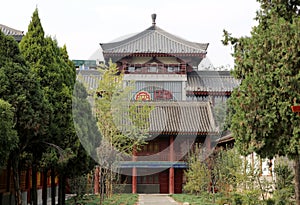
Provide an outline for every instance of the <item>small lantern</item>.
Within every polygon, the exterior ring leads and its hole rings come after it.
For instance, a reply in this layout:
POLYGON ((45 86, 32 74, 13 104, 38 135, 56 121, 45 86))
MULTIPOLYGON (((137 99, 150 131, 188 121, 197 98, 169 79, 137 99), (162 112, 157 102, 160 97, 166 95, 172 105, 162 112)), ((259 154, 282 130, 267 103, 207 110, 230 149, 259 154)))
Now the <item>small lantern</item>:
POLYGON ((299 116, 300 114, 300 105, 294 105, 296 106, 291 106, 292 112, 297 113, 299 116))

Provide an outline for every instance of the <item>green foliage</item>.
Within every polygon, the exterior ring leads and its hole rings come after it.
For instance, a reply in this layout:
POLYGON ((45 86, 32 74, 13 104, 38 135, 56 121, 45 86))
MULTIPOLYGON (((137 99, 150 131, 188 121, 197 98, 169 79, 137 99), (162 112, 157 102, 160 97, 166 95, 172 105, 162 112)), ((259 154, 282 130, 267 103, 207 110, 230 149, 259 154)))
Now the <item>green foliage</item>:
POLYGON ((49 55, 49 51, 47 51, 46 46, 46 41, 44 37, 44 32, 39 16, 37 7, 32 16, 31 21, 28 27, 28 30, 20 43, 20 49, 25 59, 33 65, 37 65, 36 64, 40 65, 51 64, 52 59, 49 55))
POLYGON ((77 195, 73 197, 75 204, 76 204, 78 200, 83 199, 83 197, 87 192, 87 187, 88 183, 87 175, 84 175, 80 176, 74 177, 70 179, 69 180, 70 192, 73 194, 77 195))
POLYGON ((0 169, 5 165, 11 151, 17 147, 18 139, 17 133, 14 129, 13 122, 14 111, 10 104, 4 100, 0 99, 0 122, 1 126, 0 133, 0 169))
POLYGON ((18 45, 14 39, 6 36, 0 31, 0 50, 1 54, 0 61, 0 98, 1 98, 11 104, 14 112, 13 119, 14 127, 18 134, 19 138, 19 143, 18 151, 24 151, 35 139, 37 134, 44 132, 45 128, 44 123, 46 123, 48 119, 46 101, 40 88, 39 84, 36 80, 34 75, 26 64, 24 59, 19 50, 18 45), (44 112, 44 116, 40 114, 44 112))
POLYGON ((274 170, 275 176, 275 186, 274 199, 278 205, 291 203, 291 199, 295 192, 294 187, 293 181, 294 175, 292 171, 288 165, 284 160, 279 158, 276 162, 274 170))
POLYGON ((131 85, 123 87, 123 74, 120 74, 116 64, 110 63, 109 69, 103 70, 102 78, 99 83, 98 92, 102 97, 97 96, 96 101, 96 106, 98 122, 98 126, 103 137, 106 140, 121 153, 127 155, 131 155, 134 148, 137 150, 145 143, 145 139, 148 135, 149 127, 149 114, 152 108, 141 102, 131 102, 131 98, 130 94, 133 89, 131 85))
MULTIPOLYGON (((35 142, 27 151, 32 153, 33 160, 39 162, 40 167, 46 170, 53 167, 59 174, 62 180, 64 177, 81 175, 91 169, 94 164, 82 146, 76 134, 75 126, 73 120, 72 111, 73 89, 76 77, 76 72, 74 64, 70 61, 67 51, 66 46, 59 47, 57 41, 50 37, 45 37, 44 31, 39 16, 37 8, 33 13, 31 21, 28 27, 28 31, 20 43, 20 49, 30 67, 31 71, 41 86, 45 97, 48 103, 49 115, 49 120, 44 122, 47 126, 46 131, 36 136, 35 142)), ((61 201, 58 203, 63 203, 64 199, 62 190, 64 189, 64 183, 60 181, 61 201)))
MULTIPOLYGON (((39 151, 34 148, 33 152, 44 152, 46 147, 46 153, 44 153, 42 161, 44 166, 52 166, 59 162, 67 162, 66 158, 70 157, 70 159, 76 156, 78 150, 80 145, 75 132, 72 115, 72 97, 76 74, 74 66, 68 58, 66 47, 60 48, 55 40, 50 37, 45 37, 43 28, 39 16, 37 8, 32 15, 32 19, 28 27, 28 31, 20 43, 20 49, 26 60, 30 64, 32 72, 33 72, 41 85, 46 98, 49 103, 50 115, 47 132, 46 131, 43 137, 42 135, 37 143, 44 143, 43 149, 39 151), (55 152, 57 156, 54 156, 55 152), (56 163, 55 160, 59 160, 56 163)), ((38 156, 42 156, 42 154, 38 154, 38 156)))
POLYGON ((203 192, 212 191, 217 191, 224 194, 228 194, 232 191, 236 191, 238 187, 242 182, 244 180, 244 176, 242 172, 242 161, 236 149, 224 150, 221 149, 214 152, 214 154, 210 156, 206 159, 203 159, 203 153, 201 153, 201 149, 196 148, 195 152, 191 154, 189 161, 189 168, 186 172, 187 182, 183 189, 189 193, 194 193, 198 194, 203 192))
POLYGON ((207 192, 208 191, 208 187, 211 181, 211 173, 207 165, 204 160, 200 157, 202 153, 200 149, 196 148, 195 152, 191 154, 190 158, 189 159, 189 167, 187 171, 185 171, 185 175, 187 179, 187 181, 184 187, 184 190, 189 193, 194 193, 198 195, 199 194, 203 192, 207 192))
POLYGON ((275 204, 274 200, 268 199, 270 200, 263 201, 259 199, 259 193, 256 191, 248 191, 244 193, 236 193, 234 192, 227 196, 224 195, 219 193, 216 194, 202 193, 200 195, 186 194, 174 194, 170 196, 173 198, 178 202, 183 203, 183 202, 187 202, 191 204, 192 205, 222 205, 226 204, 235 205, 273 205, 275 204), (213 198, 215 198, 215 202, 211 202, 213 198))
POLYGON ((239 154, 235 148, 233 148, 233 149, 216 151, 215 155, 210 158, 211 162, 212 170, 212 179, 213 185, 215 185, 216 186, 218 191, 226 194, 232 191, 236 191, 238 187, 244 179, 244 176, 242 172, 242 160, 239 154))
POLYGON ((31 152, 28 150, 38 150, 43 148, 40 146, 32 146, 38 141, 40 136, 45 132, 49 118, 49 113, 48 104, 46 99, 34 72, 33 73, 20 52, 17 42, 13 38, 4 36, 4 34, 0 31, 0 50, 1 54, 0 61, 0 97, 9 103, 10 103, 14 111, 14 115, 13 119, 14 127, 19 137, 18 144, 10 153, 10 158, 14 175, 14 186, 16 192, 15 203, 17 204, 21 204, 21 195, 19 183, 19 165, 21 156, 31 156, 24 152, 31 152))
MULTIPOLYGON (((97 91, 96 99, 95 99, 97 122, 102 138, 100 146, 97 150, 98 161, 102 168, 101 171, 101 176, 105 177, 105 182, 101 181, 101 187, 105 187, 106 195, 110 197, 113 191, 113 184, 117 182, 115 172, 117 172, 118 166, 116 166, 120 160, 124 160, 127 156, 131 158, 133 152, 138 150, 146 143, 145 139, 149 136, 149 117, 152 107, 143 102, 131 102, 133 88, 130 83, 125 88, 125 82, 123 82, 123 74, 120 73, 116 65, 110 62, 108 69, 101 70, 102 74, 97 91)), ((102 188, 100 193, 102 201, 104 194, 102 188)))
POLYGON ((247 154, 254 151, 264 157, 270 157, 278 154, 283 155, 287 154, 291 157, 299 155, 300 141, 298 129, 300 121, 298 116, 292 113, 290 106, 300 98, 299 70, 300 66, 299 53, 300 35, 299 31, 300 19, 297 13, 299 9, 299 2, 295 1, 283 1, 282 2, 261 0, 261 9, 256 16, 260 24, 252 29, 252 37, 232 38, 228 32, 224 32, 225 38, 223 42, 227 45, 228 41, 234 45, 234 49, 235 67, 233 73, 237 78, 242 79, 240 87, 235 89, 229 102, 233 109, 231 129, 236 140, 236 144, 242 154, 247 154), (281 12, 286 12, 284 16, 281 12))
POLYGON ((291 111, 291 106, 299 103, 300 95, 300 54, 299 50, 300 40, 300 34, 299 30, 300 24, 300 2, 289 0, 258 0, 262 8, 257 12, 256 19, 259 24, 252 28, 251 37, 234 38, 225 30, 223 43, 227 46, 230 42, 234 47, 235 67, 233 71, 234 76, 242 80, 240 87, 235 89, 228 104, 231 108, 231 130, 235 139, 235 144, 244 156, 254 151, 261 156, 270 158, 277 155, 282 156, 287 156, 297 164, 295 167, 295 193, 297 204, 300 204, 300 167, 299 163, 300 149, 300 117, 291 111))
POLYGON ((97 126, 97 122, 95 116, 93 115, 91 106, 88 100, 88 94, 83 84, 79 82, 76 82, 74 89, 73 98, 73 117, 75 128, 77 135, 80 139, 80 141, 89 156, 92 156, 95 160, 97 157, 96 149, 100 146, 101 136, 97 126))

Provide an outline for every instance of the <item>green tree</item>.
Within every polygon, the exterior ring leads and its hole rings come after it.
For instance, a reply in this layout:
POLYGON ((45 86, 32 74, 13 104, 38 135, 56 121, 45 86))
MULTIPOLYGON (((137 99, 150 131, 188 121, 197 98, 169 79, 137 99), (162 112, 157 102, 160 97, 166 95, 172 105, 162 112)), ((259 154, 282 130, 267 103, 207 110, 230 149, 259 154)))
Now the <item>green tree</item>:
POLYGON ((261 9, 257 13, 256 19, 259 24, 252 28, 251 37, 234 38, 225 30, 223 44, 231 43, 234 47, 235 66, 233 72, 235 77, 242 80, 239 88, 235 89, 230 100, 230 105, 233 111, 231 114, 231 130, 235 139, 236 145, 243 155, 255 152, 261 156, 270 158, 276 155, 285 155, 294 161, 296 201, 300 205, 300 117, 291 112, 291 107, 300 97, 300 85, 299 81, 300 73, 300 54, 299 50, 300 40, 300 19, 299 14, 300 2, 289 0, 257 0, 261 5, 261 9))
MULTIPOLYGON (((17 42, 11 37, 4 36, 4 35, 1 31, 0 34, 0 98, 10 103, 13 109, 14 113, 13 119, 14 127, 18 135, 18 146, 15 147, 10 154, 10 159, 13 169, 15 192, 15 204, 21 204, 21 198, 19 174, 20 156, 37 140, 37 136, 45 130, 45 126, 48 120, 47 104, 39 84, 34 75, 30 70, 19 50, 17 42)), ((9 166, 7 170, 11 170, 9 166)))
POLYGON ((102 141, 99 148, 98 157, 101 166, 102 166, 101 173, 106 175, 106 179, 105 183, 106 189, 106 194, 111 197, 112 193, 112 185, 116 178, 115 172, 117 172, 117 168, 116 164, 121 160, 130 159, 131 161, 131 156, 145 144, 148 136, 149 128, 149 115, 152 109, 152 106, 142 102, 133 102, 132 99, 133 82, 123 82, 123 73, 120 73, 116 65, 110 62, 108 69, 101 70, 102 74, 97 91, 96 104, 97 123, 102 137, 102 141), (129 85, 124 86, 125 83, 129 85))
POLYGON ((200 148, 196 147, 195 151, 191 153, 191 154, 188 161, 189 161, 189 167, 185 174, 187 178, 187 181, 185 187, 184 185, 184 190, 190 193, 195 193, 198 195, 204 192, 208 192, 210 183, 211 181, 211 173, 209 169, 208 163, 209 162, 202 157, 205 155, 200 148))
POLYGON ((96 150, 100 145, 101 139, 101 135, 98 128, 96 118, 93 114, 91 106, 88 100, 88 94, 83 84, 77 81, 74 88, 73 101, 73 116, 75 128, 77 134, 80 139, 81 144, 83 145, 88 155, 92 157, 97 161, 97 154, 96 150))
POLYGON ((1 138, 0 139, 0 169, 5 165, 12 150, 16 148, 18 143, 18 138, 16 130, 14 130, 13 121, 14 113, 13 109, 9 103, 1 99, 0 100, 0 122, 1 126, 0 133, 1 138))
POLYGON ((276 204, 282 204, 282 205, 291 203, 291 198, 294 194, 294 190, 293 179, 294 178, 293 173, 288 164, 283 158, 276 159, 274 171, 276 179, 275 182, 275 187, 274 198, 276 202, 276 204))
POLYGON ((47 144, 40 144, 43 142, 48 142, 50 137, 49 132, 51 124, 52 118, 53 109, 52 100, 48 97, 53 95, 51 87, 51 81, 54 81, 53 76, 49 74, 52 70, 53 66, 52 66, 54 59, 53 51, 47 47, 47 42, 44 36, 44 31, 39 18, 37 8, 33 13, 31 21, 28 27, 28 31, 19 44, 22 54, 27 62, 30 66, 31 70, 35 75, 41 86, 44 94, 49 103, 50 117, 47 131, 39 136, 39 139, 35 142, 37 143, 32 145, 30 150, 27 150, 31 153, 32 159, 31 158, 32 170, 32 195, 31 197, 34 205, 37 205, 37 181, 36 176, 39 162, 47 144))
POLYGON ((243 177, 245 177, 242 172, 242 160, 240 156, 235 148, 231 148, 233 149, 223 150, 223 149, 216 151, 215 155, 213 156, 212 169, 212 174, 214 179, 212 184, 216 186, 217 187, 218 191, 222 192, 228 195, 230 191, 236 191, 240 182, 246 178, 243 177))
MULTIPOLYGON (((28 27, 28 31, 20 43, 20 48, 26 60, 37 77, 42 87, 44 93, 49 103, 51 110, 50 119, 48 129, 40 139, 36 143, 42 145, 40 151, 32 146, 33 162, 33 166, 36 166, 43 155, 43 166, 44 172, 45 174, 50 167, 52 171, 60 171, 61 178, 60 183, 64 183, 65 175, 65 171, 68 161, 75 157, 80 146, 79 140, 76 135, 72 115, 72 97, 76 74, 74 65, 69 59, 66 46, 60 48, 55 40, 50 37, 45 37, 44 31, 39 16, 37 8, 33 13, 31 21, 28 27)), ((60 184, 59 189, 59 196, 60 204, 64 205, 64 184, 60 184)), ((33 178, 33 194, 34 204, 37 204, 35 178, 33 178)), ((46 190, 44 185, 43 204, 46 204, 46 190)), ((52 196, 52 203, 54 203, 54 196, 52 196)), ((33 167, 33 171, 37 169, 33 167)), ((70 166, 68 169, 72 169, 70 166)))
POLYGON ((110 63, 109 68, 103 71, 103 74, 98 87, 98 95, 96 99, 96 106, 98 121, 98 126, 103 137, 106 140, 115 148, 120 152, 126 155, 131 155, 134 149, 139 149, 145 142, 146 137, 148 136, 149 126, 148 118, 152 107, 140 102, 132 102, 131 92, 133 89, 132 83, 125 87, 124 88, 123 75, 119 71, 115 64, 110 63))

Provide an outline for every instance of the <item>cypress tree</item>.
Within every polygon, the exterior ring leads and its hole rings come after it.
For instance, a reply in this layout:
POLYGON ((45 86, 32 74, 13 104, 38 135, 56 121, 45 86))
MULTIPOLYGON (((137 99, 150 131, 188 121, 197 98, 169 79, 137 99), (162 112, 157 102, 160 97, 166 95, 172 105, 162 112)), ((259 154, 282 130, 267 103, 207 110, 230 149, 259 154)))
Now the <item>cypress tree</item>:
POLYGON ((16 130, 18 137, 18 144, 10 153, 10 160, 12 165, 15 190, 15 204, 21 204, 21 196, 19 174, 20 156, 36 141, 38 134, 43 132, 45 128, 45 124, 48 120, 47 109, 47 103, 40 88, 40 86, 34 75, 25 61, 19 50, 17 42, 11 37, 7 37, 1 31, 0 33, 0 98, 8 102, 11 106, 13 110, 13 116, 14 130, 16 130))
MULTIPOLYGON (((40 142, 48 145, 47 146, 46 151, 42 151, 38 156, 43 156, 42 160, 43 164, 42 165, 44 170, 51 168, 52 171, 59 172, 60 181, 59 192, 59 203, 63 205, 65 197, 65 179, 67 175, 67 170, 72 170, 71 165, 72 165, 71 160, 74 160, 76 156, 83 156, 77 154, 80 152, 84 152, 76 135, 73 121, 72 110, 72 99, 73 89, 75 82, 76 74, 74 65, 69 59, 66 47, 67 46, 59 47, 57 41, 50 37, 45 37, 45 36, 38 13, 37 8, 32 15, 32 19, 28 27, 28 31, 21 41, 20 46, 22 52, 26 60, 31 66, 32 71, 37 75, 46 97, 49 103, 50 103, 51 111, 49 127, 46 134, 40 142)), ((46 204, 46 197, 44 193, 43 198, 43 203, 46 204)), ((52 203, 54 203, 55 196, 52 196, 52 203)), ((86 160, 81 158, 80 160, 86 160)))
POLYGON ((224 33, 224 44, 231 43, 234 47, 235 67, 233 71, 234 76, 242 80, 239 88, 235 89, 230 100, 230 105, 232 109, 231 116, 231 130, 236 141, 236 145, 244 156, 254 151, 263 157, 273 157, 277 155, 285 155, 294 161, 296 201, 300 205, 300 118, 296 114, 292 112, 291 107, 294 103, 299 103, 300 97, 300 54, 299 50, 300 40, 300 18, 299 14, 300 2, 291 0, 259 0, 262 8, 257 13, 256 19, 260 23, 252 29, 251 37, 234 38, 226 30, 224 33))

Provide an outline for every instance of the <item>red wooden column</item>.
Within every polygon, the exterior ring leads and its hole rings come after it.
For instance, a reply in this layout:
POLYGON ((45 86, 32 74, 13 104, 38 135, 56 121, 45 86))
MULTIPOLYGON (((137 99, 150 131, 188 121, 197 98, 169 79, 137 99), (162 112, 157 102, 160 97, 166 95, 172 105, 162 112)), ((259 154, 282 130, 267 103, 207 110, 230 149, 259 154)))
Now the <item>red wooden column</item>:
POLYGON ((99 166, 96 166, 94 174, 94 192, 95 194, 99 194, 100 187, 99 186, 99 175, 100 171, 99 166))
POLYGON ((137 193, 137 169, 138 168, 134 167, 132 169, 132 193, 135 194, 137 193))
MULTIPOLYGON (((169 194, 174 194, 174 167, 170 167, 169 170, 169 194)), ((170 136, 170 147, 169 145, 170 151, 169 155, 169 159, 172 163, 174 160, 174 136, 170 136)))
MULTIPOLYGON (((137 169, 138 168, 134 167, 132 169, 132 193, 135 194, 137 193, 137 169)), ((136 153, 136 149, 134 147, 133 149, 133 155, 132 159, 134 162, 137 161, 136 153)))
POLYGON ((212 148, 211 147, 211 137, 208 135, 206 138, 205 143, 206 148, 206 152, 205 155, 206 153, 206 158, 209 156, 212 148))

